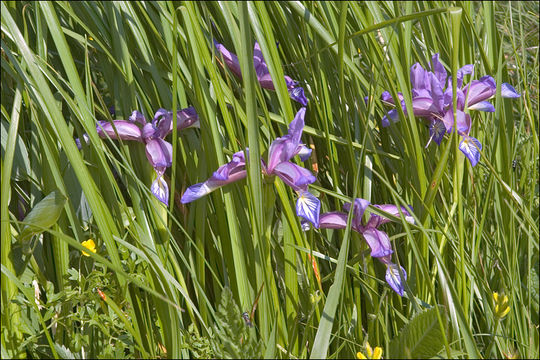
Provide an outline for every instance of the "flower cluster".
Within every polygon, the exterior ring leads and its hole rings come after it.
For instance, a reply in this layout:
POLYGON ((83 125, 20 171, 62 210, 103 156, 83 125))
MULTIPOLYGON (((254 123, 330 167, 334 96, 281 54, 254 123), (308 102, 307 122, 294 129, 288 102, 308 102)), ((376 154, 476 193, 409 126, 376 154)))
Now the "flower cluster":
MULTIPOLYGON (((290 161, 294 156, 298 155, 302 161, 307 161, 312 151, 300 142, 301 136, 303 131, 306 108, 302 107, 297 113, 294 119, 289 125, 288 134, 273 141, 268 151, 268 161, 261 160, 261 168, 264 175, 270 177, 277 176, 297 192, 299 196, 296 206, 297 215, 312 223, 318 229, 319 221, 320 201, 307 190, 308 185, 314 183, 316 179, 309 170, 299 166, 290 161)), ((194 201, 223 186, 237 181, 246 177, 247 173, 245 166, 248 149, 234 153, 232 160, 215 171, 212 177, 205 181, 191 186, 186 190, 182 197, 181 202, 185 204, 194 201)))
MULTIPOLYGON (((371 249, 371 256, 379 259, 387 268, 385 277, 387 282, 394 291, 401 296, 403 296, 404 290, 403 282, 407 279, 407 275, 402 266, 401 271, 403 277, 403 281, 398 266, 391 261, 392 247, 388 235, 377 228, 381 225, 391 221, 382 216, 372 213, 368 221, 363 223, 363 214, 370 204, 370 202, 364 199, 358 198, 354 200, 353 209, 353 216, 351 229, 361 234, 371 249)), ((320 216, 320 228, 342 229, 346 228, 348 214, 344 212, 334 211, 325 213, 320 216)), ((371 205, 381 210, 394 216, 399 217, 401 211, 405 217, 405 220, 414 224, 414 219, 404 207, 398 208, 396 205, 388 204, 382 205, 371 205)), ((350 211, 351 203, 344 204, 344 211, 350 211)))
MULTIPOLYGON (((462 138, 459 148, 469 160, 472 166, 476 165, 480 158, 481 143, 475 138, 469 135, 471 128, 471 118, 469 114, 465 113, 466 109, 492 112, 496 111, 491 102, 485 101, 495 95, 497 87, 494 79, 490 76, 486 76, 463 85, 464 76, 473 73, 473 65, 466 65, 459 69, 456 75, 456 92, 457 102, 456 115, 453 111, 453 102, 454 96, 451 76, 447 76, 447 72, 439 60, 439 53, 432 56, 432 71, 427 71, 418 62, 412 66, 410 72, 410 79, 412 86, 412 104, 414 116, 425 118, 429 123, 430 138, 426 147, 432 140, 440 145, 445 133, 452 133, 455 124, 458 133, 462 138)), ((504 82, 501 86, 501 96, 505 98, 521 97, 511 85, 504 82)), ((397 109, 392 109, 382 118, 382 127, 388 127, 390 123, 399 121, 397 109)), ((395 101, 387 90, 381 94, 382 101, 387 104, 395 105, 395 101)), ((406 114, 406 109, 402 93, 398 93, 399 98, 402 109, 406 114)))
MULTIPOLYGON (((253 52, 254 55, 253 60, 257 78, 262 88, 271 90, 275 90, 274 84, 263 56, 259 45, 256 41, 253 52)), ((221 54, 226 64, 233 73, 240 78, 242 77, 240 67, 239 61, 236 55, 230 52, 220 43, 214 42, 217 49, 221 54)), ((284 76, 290 97, 304 106, 307 106, 308 102, 306 98, 302 87, 298 86, 298 82, 292 79, 288 76, 284 76)))
MULTIPOLYGON (((136 110, 134 110, 128 120, 98 121, 96 128, 98 135, 102 138, 120 139, 130 141, 137 141, 145 144, 146 148, 146 155, 148 160, 154 169, 157 175, 151 186, 152 193, 162 202, 168 206, 169 193, 168 186, 166 182, 162 177, 167 167, 172 166, 172 145, 163 139, 173 130, 173 113, 164 109, 159 109, 155 114, 151 122, 147 122, 143 114, 136 110)), ((177 127, 178 131, 192 127, 199 127, 199 121, 197 113, 193 107, 188 107, 177 112, 177 127)), ((82 139, 89 141, 88 135, 84 134, 82 139)), ((76 139, 78 147, 81 148, 80 140, 76 139)))
MULTIPOLYGON (((478 163, 482 146, 478 140, 469 135, 471 128, 471 118, 467 110, 495 111, 493 105, 486 100, 493 96, 497 89, 494 79, 488 75, 463 86, 463 76, 473 73, 473 65, 465 65, 456 74, 456 95, 452 89, 452 80, 439 60, 439 53, 432 57, 432 71, 426 70, 418 63, 412 66, 410 73, 412 88, 412 106, 414 115, 426 119, 429 123, 430 138, 428 144, 433 141, 440 145, 445 133, 450 133, 455 129, 462 138, 459 148, 474 166, 478 163), (453 109, 454 95, 458 106, 455 115, 453 109)), ((291 98, 303 105, 289 125, 287 134, 274 140, 269 147, 267 158, 260 158, 263 176, 270 178, 278 177, 298 194, 296 213, 300 218, 304 232, 310 228, 310 223, 316 228, 343 229, 347 227, 347 212, 335 211, 320 214, 320 201, 308 191, 308 186, 316 181, 316 177, 306 168, 297 165, 290 160, 297 155, 306 162, 312 151, 301 142, 308 102, 302 87, 288 76, 284 77, 291 98)), ((146 147, 146 155, 157 175, 151 186, 152 193, 167 206, 169 195, 168 184, 163 178, 166 168, 172 166, 172 145, 163 139, 173 130, 173 113, 160 108, 149 123, 141 112, 134 110, 128 120, 102 121, 97 122, 96 131, 100 137, 142 142, 146 147)), ((344 204, 344 210, 348 212, 352 209, 352 230, 361 234, 371 250, 371 255, 386 265, 386 281, 397 294, 403 297, 407 275, 404 268, 392 262, 392 248, 388 235, 378 227, 392 220, 386 217, 371 213, 368 219, 364 220, 364 213, 369 205, 397 218, 402 214, 407 222, 415 223, 409 209, 390 204, 376 205, 358 197, 352 204, 344 204)), ((246 162, 250 152, 247 148, 233 154, 231 161, 221 166, 205 181, 188 187, 181 198, 183 205, 192 202, 224 186, 247 177, 246 162)), ((254 44, 253 63, 258 80, 262 88, 276 90, 258 43, 254 44)), ((195 108, 190 107, 177 112, 177 130, 200 126, 195 108)), ((214 42, 220 58, 237 77, 242 76, 237 56, 226 49, 222 44, 214 42)), ((496 317, 502 318, 508 313, 507 298, 494 293, 496 317)), ((501 84, 502 97, 513 98, 521 96, 508 84, 501 84)), ((398 120, 396 109, 392 109, 381 119, 384 127, 398 120)), ((367 345, 368 358, 380 358, 383 351, 379 348, 372 349, 367 345)), ((384 104, 395 106, 396 100, 386 91, 381 94, 384 104)), ((95 253, 95 244, 90 240, 82 244, 95 253)), ((402 93, 398 93, 401 108, 406 112, 402 93)), ((82 139, 89 141, 86 133, 82 139)), ((360 352, 358 358, 366 358, 360 352)), ((76 139, 80 149, 80 141, 76 139)))

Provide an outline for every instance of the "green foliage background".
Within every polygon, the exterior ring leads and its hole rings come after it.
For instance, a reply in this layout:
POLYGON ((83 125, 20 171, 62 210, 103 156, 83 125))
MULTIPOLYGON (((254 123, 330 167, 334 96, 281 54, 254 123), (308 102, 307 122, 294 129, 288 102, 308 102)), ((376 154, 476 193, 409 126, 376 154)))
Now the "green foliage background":
POLYGON ((188 2, 48 2, 4 1, 1 5, 2 123, 1 234, 2 256, 2 357, 222 357, 235 356, 352 358, 368 344, 383 347, 383 356, 406 356, 403 347, 430 350, 410 356, 499 357, 516 353, 521 357, 538 358, 538 235, 538 2, 188 2), (304 166, 315 171, 318 181, 311 187, 322 202, 322 212, 337 210, 357 196, 375 203, 412 204, 417 226, 400 219, 384 228, 391 236, 395 257, 408 273, 407 296, 400 298, 384 282, 384 266, 372 259, 362 236, 349 230, 302 230, 294 209, 295 194, 278 179, 272 182, 261 179, 257 154, 264 154, 273 139, 284 134, 299 106, 289 99, 284 80, 276 80, 276 92, 260 89, 252 70, 241 81, 225 68, 215 53, 213 38, 238 55, 243 68, 251 70, 253 42, 258 40, 274 80, 289 75, 303 86, 309 101, 303 141, 315 150, 304 166), (473 169, 462 155, 453 136, 424 150, 429 131, 422 120, 400 113, 400 122, 383 129, 380 121, 386 110, 379 99, 382 91, 404 92, 406 104, 411 110, 409 69, 416 61, 427 67, 431 55, 438 52, 450 75, 465 64, 475 64, 474 79, 491 74, 498 84, 509 81, 523 96, 512 100, 494 96, 495 113, 472 112, 472 134, 483 143, 481 162, 473 169), (166 173, 173 197, 167 209, 149 191, 153 173, 141 144, 98 139, 95 120, 112 120, 108 108, 114 106, 116 119, 125 119, 137 108, 149 119, 159 107, 175 111, 193 104, 199 115, 202 128, 173 134, 174 164, 166 173), (183 207, 178 201, 186 187, 206 179, 235 152, 249 146, 253 162, 248 164, 248 178, 183 207), (493 317, 492 292, 506 293, 512 310, 502 321, 493 317), (89 257, 81 256, 82 242, 92 238, 99 250, 89 257), (91 141, 79 151, 73 139, 87 132, 91 141), (249 328, 240 315, 245 311, 252 317, 249 328), (311 260, 316 263, 321 277, 319 284, 311 260))

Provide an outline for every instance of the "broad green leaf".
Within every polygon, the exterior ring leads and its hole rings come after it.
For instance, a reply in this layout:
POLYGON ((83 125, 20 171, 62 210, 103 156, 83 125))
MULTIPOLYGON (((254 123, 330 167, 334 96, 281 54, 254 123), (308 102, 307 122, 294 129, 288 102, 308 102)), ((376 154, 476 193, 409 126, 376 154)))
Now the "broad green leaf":
POLYGON ((54 190, 37 204, 33 208, 23 221, 25 225, 19 237, 22 241, 28 240, 28 238, 43 231, 56 223, 62 212, 67 199, 66 197, 57 190, 54 190))
MULTIPOLYGON (((435 356, 443 349, 444 345, 442 338, 442 332, 438 322, 435 308, 431 308, 415 315, 408 324, 403 327, 398 335, 390 341, 389 358, 430 358, 435 356)), ((447 319, 444 311, 444 307, 439 306, 445 325, 445 329, 447 326, 447 319)))

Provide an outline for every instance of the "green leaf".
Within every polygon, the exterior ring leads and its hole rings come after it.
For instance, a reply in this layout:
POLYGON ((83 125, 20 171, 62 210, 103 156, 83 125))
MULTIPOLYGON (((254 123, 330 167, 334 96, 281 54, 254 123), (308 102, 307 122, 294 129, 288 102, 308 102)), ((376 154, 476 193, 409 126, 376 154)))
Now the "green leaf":
MULTIPOLYGON (((443 349, 444 345, 442 338, 442 332, 437 319, 436 308, 431 308, 415 315, 408 324, 404 326, 398 335, 390 341, 389 358, 431 358, 437 355, 443 349)), ((441 313, 444 314, 443 320, 445 325, 445 332, 447 328, 447 318, 443 306, 439 306, 441 313)))
POLYGON ((26 224, 21 233, 20 236, 21 241, 25 241, 31 236, 41 232, 55 224, 60 216, 67 200, 67 198, 57 190, 54 190, 37 204, 30 212, 22 222, 26 224))

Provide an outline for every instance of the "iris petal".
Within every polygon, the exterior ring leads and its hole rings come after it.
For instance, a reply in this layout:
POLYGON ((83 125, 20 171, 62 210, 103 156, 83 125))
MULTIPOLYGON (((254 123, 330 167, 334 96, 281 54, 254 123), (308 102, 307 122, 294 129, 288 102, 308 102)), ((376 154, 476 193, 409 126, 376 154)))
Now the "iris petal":
POLYGON ((506 83, 502 83, 501 86, 501 96, 504 98, 517 98, 521 96, 510 84, 506 83))
POLYGON ((169 195, 169 191, 168 186, 166 182, 159 173, 157 177, 153 182, 151 186, 151 191, 156 197, 159 200, 167 206, 168 206, 169 195))
POLYGON ((296 156, 297 154, 300 158, 302 162, 304 162, 308 160, 311 155, 312 151, 312 149, 302 144, 298 146, 297 149, 296 156))
POLYGON ((297 200, 296 205, 296 209, 297 215, 312 223, 315 228, 319 228, 320 200, 308 191, 301 191, 297 200))
POLYGON ((494 112, 495 110, 494 106, 489 102, 487 101, 481 101, 469 107, 470 110, 478 110, 488 112, 494 112))
POLYGON ((123 120, 115 120, 112 124, 107 121, 98 121, 96 128, 98 134, 101 138, 105 138, 109 137, 112 139, 117 139, 117 134, 119 139, 126 140, 133 140, 142 142, 141 131, 139 127, 132 122, 123 120))
POLYGON ((149 140, 146 145, 146 154, 149 161, 154 168, 165 167, 170 167, 172 163, 172 145, 166 141, 160 138, 149 140))
POLYGON ((407 275, 403 267, 400 268, 403 274, 403 280, 401 277, 398 268, 396 264, 391 263, 387 267, 385 278, 387 282, 394 291, 402 297, 404 292, 404 287, 403 282, 407 281, 407 275))
POLYGON ((320 228, 341 229, 346 228, 348 215, 342 212, 336 212, 331 212, 325 213, 320 216, 319 222, 320 228))
POLYGON ((366 227, 368 228, 363 229, 362 234, 371 249, 371 257, 381 257, 389 255, 393 253, 388 235, 384 232, 371 227, 366 227))
POLYGON ((447 131, 443 121, 439 120, 436 120, 431 122, 429 129, 430 135, 435 142, 439 145, 441 144, 443 138, 445 133, 447 131))
POLYGON ((477 164, 481 156, 480 151, 482 147, 481 143, 476 139, 472 137, 468 136, 463 136, 463 139, 459 145, 459 148, 469 160, 473 168, 477 164))
POLYGON ((316 181, 316 179, 310 171, 293 163, 287 161, 278 164, 274 169, 273 173, 282 179, 286 184, 290 186, 295 190, 306 190, 308 185, 316 181))
POLYGON ((290 98, 304 106, 308 106, 308 101, 306 97, 305 98, 304 89, 301 87, 296 87, 288 90, 289 92, 290 98))
POLYGON ((303 131, 306 108, 302 107, 296 114, 294 119, 289 125, 289 129, 288 134, 273 141, 268 152, 268 162, 267 167, 269 174, 273 173, 274 169, 279 163, 289 161, 296 153, 297 148, 300 144, 300 139, 303 131))

